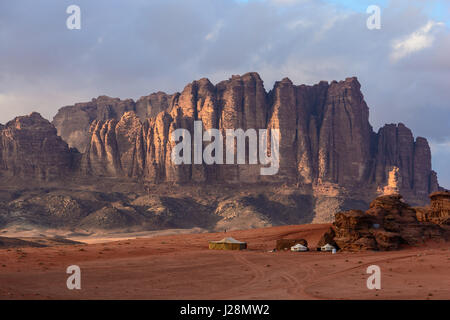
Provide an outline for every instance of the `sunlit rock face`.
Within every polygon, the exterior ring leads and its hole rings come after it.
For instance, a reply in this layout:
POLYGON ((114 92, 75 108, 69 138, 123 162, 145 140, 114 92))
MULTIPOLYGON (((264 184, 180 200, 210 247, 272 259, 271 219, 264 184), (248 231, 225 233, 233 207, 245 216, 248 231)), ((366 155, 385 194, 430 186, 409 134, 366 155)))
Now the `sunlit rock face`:
MULTIPOLYGON (((369 110, 362 93, 360 84, 354 76, 343 81, 322 82, 311 86, 294 84, 287 78, 277 81, 271 91, 266 91, 262 80, 257 73, 248 73, 241 76, 236 75, 215 85, 205 78, 189 83, 182 92, 170 95, 160 92, 141 97, 137 102, 101 96, 91 101, 61 108, 51 124, 36 114, 18 118, 0 128, 0 171, 2 175, 44 178, 71 175, 86 177, 115 177, 147 182, 206 183, 274 183, 292 185, 316 195, 357 194, 359 198, 369 199, 375 195, 400 193, 414 204, 426 203, 429 194, 438 190, 436 174, 431 168, 431 154, 427 139, 414 136, 404 124, 387 124, 375 134, 369 122, 369 110), (175 129, 183 128, 193 132, 194 121, 202 121, 203 130, 215 128, 224 134, 227 129, 279 130, 279 169, 276 175, 263 176, 259 173, 263 164, 189 164, 175 165, 171 160, 171 153, 176 143, 170 139, 175 129), (80 153, 73 151, 69 147, 76 148, 80 153)), ((210 142, 202 142, 202 149, 210 142)))

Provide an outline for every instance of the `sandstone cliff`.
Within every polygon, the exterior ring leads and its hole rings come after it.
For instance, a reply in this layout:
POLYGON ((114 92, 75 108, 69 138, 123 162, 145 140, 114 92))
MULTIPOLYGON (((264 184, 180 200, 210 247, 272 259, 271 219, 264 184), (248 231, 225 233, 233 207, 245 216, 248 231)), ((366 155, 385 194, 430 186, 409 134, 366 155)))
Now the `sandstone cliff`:
MULTIPOLYGON (((431 171, 431 153, 426 139, 420 137, 414 138, 410 130, 402 124, 388 124, 375 133, 368 120, 369 112, 357 79, 351 78, 338 82, 321 82, 313 86, 295 85, 287 78, 275 83, 273 89, 267 93, 259 74, 249 73, 241 76, 234 76, 215 85, 205 78, 189 83, 181 93, 170 95, 160 92, 142 97, 136 102, 130 99, 124 101, 103 96, 88 102, 62 108, 55 117, 52 124, 36 113, 15 119, 4 126, 0 124, 0 177, 6 189, 15 178, 22 178, 22 187, 38 180, 38 186, 44 186, 43 181, 51 181, 58 190, 70 184, 70 188, 94 189, 99 192, 110 191, 112 185, 122 194, 132 188, 141 195, 151 190, 162 197, 172 192, 174 185, 186 184, 179 193, 185 193, 197 186, 203 186, 200 193, 191 195, 192 201, 202 203, 208 199, 204 210, 215 219, 208 227, 227 229, 288 223, 332 222, 335 213, 353 208, 366 210, 372 197, 401 192, 409 203, 422 206, 428 202, 428 194, 439 190, 435 171, 431 171), (195 120, 202 120, 203 130, 217 127, 223 134, 226 129, 280 129, 280 167, 277 175, 260 176, 261 164, 231 165, 173 165, 170 155, 175 144, 168 138, 176 128, 186 128, 192 132, 195 120), (224 188, 230 188, 224 196, 224 188)), ((90 211, 95 212, 99 219, 108 214, 117 215, 117 221, 130 215, 135 217, 128 222, 131 226, 147 220, 154 229, 159 218, 147 217, 145 208, 134 208, 139 214, 115 205, 117 195, 105 195, 105 206, 97 207, 97 200, 91 200, 66 221, 64 217, 54 217, 56 213, 72 206, 57 198, 56 205, 59 209, 41 209, 44 218, 29 212, 35 204, 14 200, 21 194, 12 185, 7 191, 0 190, 0 225, 18 220, 17 212, 23 212, 26 221, 48 220, 47 225, 78 224, 90 211)), ((165 223, 169 225, 172 218, 182 216, 185 209, 174 204, 165 223)), ((39 204, 46 208, 48 202, 44 196, 47 191, 38 189, 39 204)), ((423 208, 423 219, 435 219, 423 208)), ((95 225, 98 221, 93 218, 85 223, 95 225)), ((132 207, 133 195, 126 202, 132 207)))
POLYGON ((62 107, 53 119, 53 123, 58 130, 58 134, 72 147, 77 149, 81 152, 85 152, 86 147, 90 141, 89 130, 91 123, 95 120, 101 121, 114 119, 119 120, 126 111, 133 111, 142 119, 155 116, 160 112, 169 108, 171 96, 160 92, 141 97, 136 103, 130 99, 122 100, 105 96, 100 96, 89 102, 83 103, 78 103, 73 106, 62 107))
POLYGON ((72 172, 72 154, 67 145, 57 134, 55 127, 47 120, 43 118, 37 113, 33 113, 28 116, 18 117, 4 125, 0 127, 0 176, 19 177, 27 180, 31 179, 48 180, 65 177, 72 172))
POLYGON ((371 194, 389 192, 389 173, 397 167, 395 192, 401 192, 408 199, 418 198, 417 204, 426 201, 428 194, 438 190, 436 174, 431 169, 431 153, 426 139, 419 137, 415 139, 409 129, 402 124, 389 124, 374 133, 368 120, 369 112, 357 78, 348 78, 344 81, 328 83, 324 81, 312 86, 303 85, 297 86, 286 78, 276 83, 270 92, 265 91, 262 80, 257 73, 249 73, 242 76, 235 76, 214 86, 207 78, 192 82, 180 93, 169 95, 160 92, 141 98, 137 102, 101 97, 90 102, 60 109, 53 122, 64 140, 84 153, 81 168, 81 175, 124 177, 156 182, 167 181, 179 182, 266 182, 289 183, 302 187, 314 186, 321 194, 322 186, 352 190, 361 189, 370 190, 371 194), (217 128, 223 132, 227 129, 280 129, 280 168, 277 175, 264 177, 260 175, 260 165, 187 165, 175 166, 170 160, 170 154, 174 145, 168 137, 177 128, 193 129, 193 120, 202 120, 204 129, 217 128))

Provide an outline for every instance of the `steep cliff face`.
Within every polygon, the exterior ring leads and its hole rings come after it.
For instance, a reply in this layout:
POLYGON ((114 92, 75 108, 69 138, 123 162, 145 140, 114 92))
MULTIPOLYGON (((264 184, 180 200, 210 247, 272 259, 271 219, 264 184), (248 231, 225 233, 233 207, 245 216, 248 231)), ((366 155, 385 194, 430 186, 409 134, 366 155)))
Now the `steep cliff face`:
POLYGON ((153 93, 147 96, 144 96, 137 100, 135 106, 134 110, 136 114, 139 118, 144 120, 149 117, 154 117, 162 111, 169 110, 173 104, 173 100, 177 95, 168 95, 163 92, 156 92, 158 93, 153 93))
POLYGON ((6 126, 0 126, 0 175, 31 179, 48 180, 63 177, 70 173, 72 169, 72 158, 71 153, 67 145, 57 134, 56 130, 51 123, 44 119, 37 113, 33 113, 27 116, 18 117, 6 124, 6 126))
POLYGON ((130 110, 135 111, 135 104, 133 100, 129 99, 123 101, 105 96, 101 96, 86 103, 78 103, 73 106, 69 106, 61 108, 53 120, 53 124, 57 129, 59 134, 69 145, 69 146, 77 149, 81 152, 85 152, 85 151, 90 139, 89 130, 91 123, 95 120, 100 120, 119 119, 125 112, 130 110))
MULTIPOLYGON (((266 92, 263 82, 257 73, 249 73, 233 77, 214 85, 206 78, 189 83, 181 93, 170 95, 160 92, 143 97, 136 101, 115 99, 103 96, 88 102, 62 108, 52 121, 55 127, 37 114, 17 118, 1 128, 0 167, 3 175, 45 179, 73 174, 85 177, 112 177, 129 178, 133 181, 192 183, 217 182, 240 183, 286 183, 330 196, 328 186, 353 191, 363 191, 372 196, 377 193, 401 192, 408 200, 412 198, 427 201, 427 195, 438 190, 436 174, 431 168, 431 154, 426 138, 414 138, 410 130, 402 124, 387 124, 375 134, 368 120, 369 112, 356 77, 330 83, 323 81, 313 86, 295 85, 287 78, 275 83, 272 91, 266 92), (195 120, 202 120, 203 130, 214 128, 219 130, 225 138, 227 129, 279 129, 279 173, 269 176, 261 176, 262 163, 250 164, 247 147, 245 164, 237 164, 236 145, 229 147, 235 150, 234 164, 216 164, 195 163, 195 149, 192 150, 192 164, 175 165, 170 158, 176 143, 169 138, 175 129, 184 128, 193 134, 195 120), (76 157, 64 141, 82 152, 76 157)), ((225 151, 227 146, 224 140, 223 163, 227 162, 225 151)), ((203 150, 211 143, 200 141, 203 150)))
MULTIPOLYGON (((431 153, 426 139, 419 137, 415 140, 410 130, 402 124, 389 124, 374 133, 368 119, 369 113, 358 80, 354 77, 338 82, 321 82, 315 86, 295 85, 287 78, 275 83, 274 88, 268 93, 264 90, 263 82, 257 73, 249 73, 242 76, 235 76, 214 86, 207 78, 189 83, 181 93, 170 96, 160 93, 143 98, 138 101, 152 101, 153 110, 162 110, 155 116, 142 119, 143 115, 151 112, 138 108, 124 113, 122 117, 110 116, 111 120, 99 119, 91 122, 89 138, 83 160, 83 174, 121 176, 152 181, 199 182, 256 182, 260 181, 271 182, 294 183, 300 186, 319 186, 326 183, 350 189, 388 190, 392 187, 399 192, 426 200, 428 194, 438 189, 436 174, 431 169, 431 153), (202 120, 204 130, 217 127, 225 137, 225 129, 279 129, 280 168, 276 176, 260 176, 261 164, 248 164, 248 153, 245 164, 219 165, 194 164, 194 157, 190 165, 174 165, 169 157, 175 145, 169 138, 174 129, 184 128, 193 133, 194 120, 202 120), (389 175, 395 169, 395 186, 389 186, 389 175)), ((205 148, 210 142, 200 142, 205 148)), ((125 103, 114 100, 121 105, 125 103)))
POLYGON ((401 181, 399 187, 400 192, 411 190, 420 197, 425 197, 430 193, 438 190, 438 186, 435 173, 431 169, 431 152, 427 140, 421 137, 417 137, 415 142, 411 131, 403 123, 397 125, 391 124, 386 125, 380 129, 377 136, 378 146, 376 156, 373 179, 376 184, 381 184, 385 182, 389 172, 393 167, 397 167, 399 170, 398 174, 401 181))
POLYGON ((100 96, 89 102, 83 103, 78 103, 72 106, 67 106, 60 109, 52 122, 57 129, 60 136, 72 147, 83 153, 85 152, 90 140, 90 127, 93 121, 119 120, 125 112, 134 111, 143 121, 147 118, 156 116, 159 112, 169 109, 173 96, 161 92, 160 92, 141 97, 136 103, 131 99, 122 100, 105 96, 100 96))
MULTIPOLYGON (((240 128, 246 131, 251 128, 257 130, 267 128, 267 119, 268 109, 267 96, 261 79, 257 73, 249 73, 242 76, 234 76, 229 80, 220 82, 217 86, 217 104, 215 108, 218 115, 218 127, 221 131, 224 138, 227 129, 235 129, 240 128)), ((246 161, 247 165, 223 165, 218 168, 217 179, 233 182, 257 182, 260 178, 260 165, 249 163, 248 149, 246 151, 246 161)), ((235 146, 235 159, 234 163, 237 163, 237 151, 235 146)))
POLYGON ((320 128, 319 145, 319 154, 318 161, 319 169, 318 176, 320 179, 346 185, 358 183, 366 181, 371 157, 370 153, 372 128, 368 122, 369 112, 360 89, 360 85, 356 78, 349 78, 339 83, 333 82, 327 92, 327 97, 323 111, 322 124, 320 128))

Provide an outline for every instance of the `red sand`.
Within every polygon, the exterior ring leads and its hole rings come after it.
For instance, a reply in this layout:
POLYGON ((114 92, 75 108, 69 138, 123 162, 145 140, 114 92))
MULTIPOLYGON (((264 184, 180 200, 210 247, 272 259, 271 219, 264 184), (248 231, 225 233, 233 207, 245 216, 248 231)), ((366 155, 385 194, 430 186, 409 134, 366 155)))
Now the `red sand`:
POLYGON ((275 247, 276 238, 306 238, 310 247, 314 247, 328 225, 298 225, 211 234, 198 234, 163 236, 145 239, 125 240, 100 244, 0 250, 0 299, 450 299, 450 243, 432 243, 422 246, 393 252, 323 253, 313 251, 305 253, 279 252, 267 252, 275 247), (245 251, 208 251, 208 240, 218 240, 226 236, 231 236, 248 243, 249 249, 245 251), (68 290, 66 286, 66 267, 73 264, 81 266, 81 290, 68 290), (381 290, 369 290, 366 286, 368 275, 365 270, 373 263, 381 267, 381 290))

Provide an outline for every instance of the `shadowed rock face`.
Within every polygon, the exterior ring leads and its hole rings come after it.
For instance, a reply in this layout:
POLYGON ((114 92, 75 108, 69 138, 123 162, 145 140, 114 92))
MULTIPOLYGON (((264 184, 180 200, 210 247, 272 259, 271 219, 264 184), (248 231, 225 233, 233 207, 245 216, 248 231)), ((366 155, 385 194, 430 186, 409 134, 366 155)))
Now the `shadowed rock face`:
POLYGON ((73 106, 69 106, 61 108, 53 120, 53 124, 57 129, 59 134, 69 145, 69 146, 77 149, 81 152, 84 152, 86 147, 90 143, 89 130, 91 123, 95 120, 105 120, 114 119, 119 120, 126 111, 136 111, 134 100, 128 99, 123 101, 117 98, 114 99, 106 96, 101 96, 91 101, 84 103, 78 103, 73 106))
POLYGON ((436 175, 431 169, 431 152, 426 138, 419 137, 414 141, 411 131, 401 123, 397 125, 393 124, 386 125, 379 130, 377 137, 377 150, 373 175, 376 183, 383 183, 388 175, 386 168, 398 167, 399 171, 398 173, 401 181, 400 190, 414 190, 418 196, 425 197, 430 193, 438 190, 438 185, 436 175))
POLYGON ((67 176, 72 170, 72 155, 67 145, 57 134, 56 130, 52 124, 43 118, 37 113, 33 113, 28 116, 17 117, 0 128, 0 175, 29 179, 48 180, 67 176))
POLYGON ((54 118, 53 126, 37 114, 19 118, 0 128, 2 142, 0 146, 0 173, 4 175, 34 178, 63 177, 69 174, 85 177, 99 177, 128 178, 134 181, 187 183, 219 182, 238 183, 286 183, 307 190, 314 189, 315 195, 335 196, 332 189, 365 192, 368 197, 391 190, 401 192, 407 199, 417 199, 417 203, 425 203, 428 194, 438 190, 436 174, 431 169, 431 153, 426 139, 419 137, 415 140, 410 130, 402 124, 389 124, 374 133, 368 120, 369 114, 358 80, 354 77, 338 82, 321 82, 313 86, 295 85, 287 78, 277 82, 271 91, 266 92, 258 73, 248 73, 241 76, 234 76, 215 85, 205 78, 189 83, 181 93, 170 95, 160 92, 141 97, 137 102, 101 96, 88 102, 62 108, 54 118), (171 133, 180 127, 192 131, 195 119, 203 121, 203 129, 217 128, 225 135, 225 129, 280 129, 280 169, 274 176, 260 176, 261 164, 243 165, 173 165, 170 154, 176 144, 170 140, 171 133), (64 141, 82 153, 71 152, 64 141))
POLYGON ((162 92, 157 92, 141 98, 135 102, 131 99, 122 100, 105 96, 100 96, 89 102, 83 103, 78 103, 73 106, 62 107, 52 121, 60 136, 72 147, 84 153, 90 142, 89 129, 93 121, 120 120, 125 112, 132 111, 142 120, 151 117, 155 117, 158 113, 169 109, 172 104, 172 101, 175 95, 168 95, 162 92))

